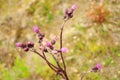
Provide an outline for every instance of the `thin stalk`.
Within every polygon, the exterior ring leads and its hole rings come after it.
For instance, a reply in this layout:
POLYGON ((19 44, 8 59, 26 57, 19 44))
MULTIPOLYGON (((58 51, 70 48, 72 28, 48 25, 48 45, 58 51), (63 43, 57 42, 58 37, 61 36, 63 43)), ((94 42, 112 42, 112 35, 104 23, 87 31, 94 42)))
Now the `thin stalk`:
POLYGON ((66 73, 65 72, 60 65, 58 60, 56 58, 51 52, 52 51, 48 50, 49 52, 49 54, 50 52, 52 56, 56 62, 58 66, 58 71, 57 75, 60 74, 63 78, 67 80, 65 75, 66 73))
MULTIPOLYGON (((67 20, 65 20, 62 25, 60 31, 61 29, 60 34, 60 50, 62 47, 62 42, 63 30, 65 24, 67 20)), ((60 54, 63 64, 65 72, 66 71, 66 67, 65 63, 62 52, 60 52, 60 54)))
MULTIPOLYGON (((63 73, 65 77, 66 80, 70 80, 69 79, 66 72, 66 67, 65 62, 63 57, 63 53, 61 52, 60 51, 60 55, 63 63, 64 69, 63 73)), ((60 29, 61 30, 60 33, 60 50, 62 47, 62 39, 64 26, 66 22, 68 19, 66 21, 65 19, 60 29)))
POLYGON ((63 70, 60 65, 58 61, 55 56, 54 56, 50 50, 48 50, 49 52, 52 56, 56 62, 58 67, 62 70, 63 70))
POLYGON ((35 50, 33 52, 37 54, 42 58, 44 59, 51 69, 57 73, 57 70, 58 68, 52 64, 46 59, 45 58, 45 57, 40 54, 40 53, 35 50))

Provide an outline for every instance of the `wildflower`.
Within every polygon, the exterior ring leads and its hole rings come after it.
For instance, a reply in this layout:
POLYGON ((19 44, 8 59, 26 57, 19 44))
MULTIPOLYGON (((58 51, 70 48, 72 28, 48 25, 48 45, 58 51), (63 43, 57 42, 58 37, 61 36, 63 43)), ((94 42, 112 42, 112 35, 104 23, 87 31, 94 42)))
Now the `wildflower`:
POLYGON ((39 33, 38 36, 39 39, 42 40, 43 40, 43 39, 45 36, 45 34, 43 33, 39 33))
POLYGON ((21 48, 26 48, 28 46, 25 44, 23 42, 21 48))
POLYGON ((51 42, 51 43, 53 46, 56 42, 57 38, 58 37, 54 36, 52 41, 51 42))
POLYGON ((74 11, 77 7, 76 4, 74 4, 71 9, 74 11))
POLYGON ((43 52, 48 52, 48 51, 44 46, 40 46, 40 50, 45 51, 43 52))
POLYGON ((62 47, 60 51, 64 53, 65 53, 69 50, 68 49, 64 47, 63 49, 62 47))
POLYGON ((16 45, 16 47, 22 47, 22 43, 21 42, 17 42, 16 45))
POLYGON ((44 51, 44 46, 40 46, 40 50, 44 51))
POLYGON ((65 11, 64 19, 68 18, 67 19, 74 17, 73 16, 73 14, 74 10, 78 7, 74 4, 69 11, 67 8, 65 11))
POLYGON ((34 31, 35 33, 39 33, 39 28, 36 26, 34 26, 34 31))
POLYGON ((97 64, 93 69, 92 67, 92 71, 95 72, 96 72, 102 68, 101 64, 97 64))
POLYGON ((52 46, 51 42, 46 42, 46 46, 48 47, 52 46))
POLYGON ((27 45, 23 43, 19 42, 17 44, 16 42, 16 47, 25 48, 27 45))
POLYGON ((101 64, 97 64, 96 66, 98 69, 99 71, 102 67, 101 64))
POLYGON ((53 49, 53 46, 51 42, 46 42, 46 46, 50 48, 51 49, 53 49))
POLYGON ((25 52, 29 51, 29 49, 30 48, 26 47, 24 49, 25 52))
POLYGON ((28 40, 27 45, 29 48, 30 48, 34 47, 34 43, 29 41, 28 40))

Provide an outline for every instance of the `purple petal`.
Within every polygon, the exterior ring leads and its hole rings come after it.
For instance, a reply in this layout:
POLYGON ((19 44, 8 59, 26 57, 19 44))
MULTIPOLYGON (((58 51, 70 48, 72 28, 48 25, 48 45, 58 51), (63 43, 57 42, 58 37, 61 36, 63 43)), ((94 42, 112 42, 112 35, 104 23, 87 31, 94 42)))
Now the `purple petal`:
POLYGON ((46 46, 49 47, 53 46, 52 45, 51 42, 46 42, 46 46))
POLYGON ((69 50, 67 48, 61 48, 61 52, 65 53, 69 50))
POLYGON ((34 26, 34 31, 35 33, 39 33, 39 28, 36 26, 34 26))
POLYGON ((25 52, 29 51, 29 48, 27 47, 25 48, 24 49, 25 52))
POLYGON ((74 10, 77 8, 76 4, 74 4, 71 9, 74 10))
POLYGON ((98 69, 99 71, 102 67, 101 64, 97 64, 96 66, 98 69))
POLYGON ((21 42, 17 42, 16 45, 16 47, 22 47, 22 43, 21 42))

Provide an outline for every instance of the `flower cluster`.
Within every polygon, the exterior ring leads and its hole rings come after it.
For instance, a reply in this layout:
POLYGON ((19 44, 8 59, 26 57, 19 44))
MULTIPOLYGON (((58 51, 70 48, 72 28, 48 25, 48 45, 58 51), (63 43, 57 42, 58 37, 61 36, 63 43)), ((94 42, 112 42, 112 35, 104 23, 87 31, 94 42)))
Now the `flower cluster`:
POLYGON ((101 64, 97 64, 93 69, 92 67, 92 72, 97 72, 99 69, 100 71, 102 67, 101 64))
POLYGON ((68 9, 65 10, 64 19, 68 19, 73 17, 73 14, 74 10, 78 7, 74 4, 69 11, 68 9))
POLYGON ((21 42, 16 43, 16 46, 20 48, 24 49, 25 52, 30 51, 34 52, 35 53, 40 56, 43 60, 45 60, 48 65, 52 70, 56 72, 56 74, 57 74, 61 75, 64 79, 69 80, 69 79, 66 72, 66 66, 64 60, 63 53, 66 53, 68 51, 67 48, 63 47, 62 44, 62 40, 63 28, 65 24, 67 20, 73 17, 73 13, 76 8, 76 5, 73 5, 70 10, 66 9, 64 17, 64 23, 62 26, 61 24, 60 33, 60 45, 59 43, 60 49, 56 49, 54 46, 57 40, 57 37, 56 36, 54 37, 53 38, 51 41, 46 40, 45 38, 45 34, 41 32, 37 26, 34 26, 34 31, 36 34, 39 40, 39 48, 41 51, 42 52, 37 51, 34 46, 34 43, 29 41, 30 42, 25 43, 21 43, 21 42), (50 53, 55 61, 57 65, 52 64, 47 58, 45 53, 50 53), (63 68, 60 64, 60 60, 58 60, 56 56, 54 55, 56 54, 60 55, 60 59, 62 60, 61 64, 62 62, 63 68))
MULTIPOLYGON (((65 53, 68 51, 67 48, 62 48, 59 50, 60 49, 55 49, 54 46, 57 40, 57 38, 55 35, 51 41, 45 41, 45 44, 42 43, 44 43, 44 39, 45 35, 44 33, 40 32, 39 28, 36 26, 34 26, 34 32, 37 34, 39 41, 40 46, 39 49, 44 52, 49 52, 49 51, 55 54, 60 52, 65 53)), ((20 42, 16 43, 16 47, 20 47, 21 48, 25 50, 23 51, 27 51, 25 52, 29 51, 30 48, 34 48, 34 43, 29 41, 26 43, 22 43, 20 42)))
MULTIPOLYGON (((62 41, 63 43, 62 39, 63 29, 66 21, 71 18, 73 17, 73 13, 76 8, 77 8, 76 5, 73 5, 70 10, 66 9, 64 17, 64 24, 61 26, 60 31, 60 49, 56 49, 54 45, 56 44, 57 38, 55 35, 52 39, 52 40, 49 41, 45 39, 45 34, 39 30, 38 26, 34 26, 34 31, 37 36, 39 40, 38 45, 39 43, 39 50, 41 50, 41 52, 37 51, 34 46, 34 43, 30 41, 29 41, 26 43, 17 42, 16 45, 16 47, 22 48, 25 52, 30 51, 31 51, 37 54, 44 60, 45 60, 48 65, 52 70, 56 72, 56 74, 58 74, 62 76, 65 80, 69 80, 68 76, 67 75, 66 69, 66 65, 64 61, 63 53, 67 53, 68 49, 67 48, 62 46, 62 41), (47 54, 44 53, 50 53, 54 59, 56 63, 56 65, 52 64, 46 56, 47 54), (58 60, 56 56, 53 55, 57 54, 60 55, 60 59, 62 60, 61 63, 60 65, 60 60, 58 60)), ((99 64, 97 64, 96 67, 92 68, 92 71, 95 72, 96 72, 101 69, 101 65, 99 64)), ((85 76, 83 75, 84 76, 80 79, 83 80, 81 79, 85 76)))
POLYGON ((24 49, 24 51, 27 51, 25 52, 29 51, 29 49, 34 47, 34 43, 29 41, 26 43, 22 43, 20 42, 16 43, 16 47, 18 47, 24 49))
POLYGON ((37 35, 39 39, 39 42, 40 44, 45 36, 45 34, 41 32, 40 31, 38 27, 36 26, 34 26, 34 31, 37 35))

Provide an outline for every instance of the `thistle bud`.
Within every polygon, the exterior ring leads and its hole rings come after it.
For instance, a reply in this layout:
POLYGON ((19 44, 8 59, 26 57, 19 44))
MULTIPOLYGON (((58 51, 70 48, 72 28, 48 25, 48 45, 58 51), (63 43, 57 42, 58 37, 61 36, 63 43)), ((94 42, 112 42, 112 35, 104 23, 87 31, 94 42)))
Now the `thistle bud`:
POLYGON ((73 14, 74 10, 78 7, 74 4, 69 11, 67 8, 65 11, 64 19, 68 18, 68 19, 73 17, 73 14))
POLYGON ((77 7, 76 4, 75 4, 70 8, 74 11, 77 7))
POLYGON ((25 52, 29 51, 29 48, 27 47, 25 48, 24 49, 25 52))
POLYGON ((93 69, 92 67, 92 71, 95 72, 96 72, 102 68, 101 64, 97 64, 93 69))
POLYGON ((42 40, 43 40, 43 39, 45 36, 45 34, 43 33, 39 33, 38 36, 39 39, 42 40))
POLYGON ((46 46, 53 50, 53 46, 51 42, 46 42, 46 46))
POLYGON ((21 42, 17 42, 16 45, 16 47, 22 47, 22 43, 21 42))
POLYGON ((61 48, 60 52, 61 50, 61 52, 65 53, 69 50, 66 48, 61 48))
POLYGON ((29 41, 27 44, 28 47, 30 48, 34 47, 34 43, 29 41))
POLYGON ((40 46, 40 50, 45 51, 43 52, 48 52, 48 51, 44 46, 40 46))
POLYGON ((22 44, 21 48, 26 48, 28 46, 26 44, 22 44))
POLYGON ((57 38, 58 37, 54 36, 52 41, 51 42, 51 43, 53 46, 56 42, 57 38))
POLYGON ((35 33, 39 33, 39 28, 36 26, 34 26, 34 31, 35 33))

